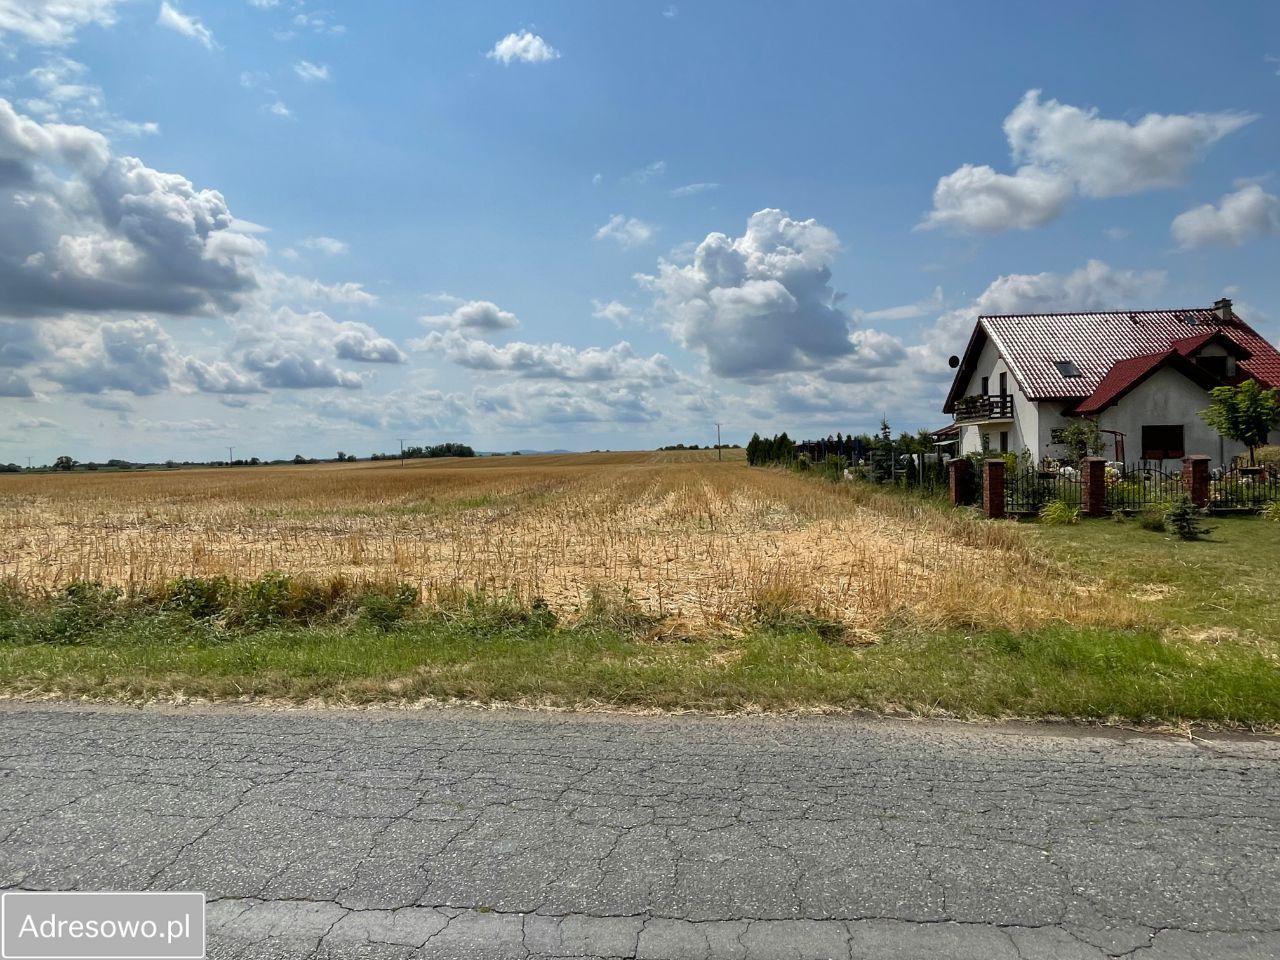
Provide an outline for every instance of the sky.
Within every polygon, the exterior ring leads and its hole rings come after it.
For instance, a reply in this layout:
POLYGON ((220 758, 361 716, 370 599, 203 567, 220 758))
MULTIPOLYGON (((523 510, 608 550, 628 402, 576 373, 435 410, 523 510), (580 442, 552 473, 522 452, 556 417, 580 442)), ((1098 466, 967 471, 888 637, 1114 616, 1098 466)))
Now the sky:
POLYGON ((943 427, 949 355, 961 353, 978 313, 1206 306, 1223 295, 1273 343, 1280 334, 1280 6, 1273 2, 988 3, 504 2, 240 0, 0 0, 0 461, 210 459, 368 454, 408 443, 466 442, 478 449, 639 449, 677 443, 742 442, 755 431, 800 437, 874 430, 885 416, 895 431, 943 427))

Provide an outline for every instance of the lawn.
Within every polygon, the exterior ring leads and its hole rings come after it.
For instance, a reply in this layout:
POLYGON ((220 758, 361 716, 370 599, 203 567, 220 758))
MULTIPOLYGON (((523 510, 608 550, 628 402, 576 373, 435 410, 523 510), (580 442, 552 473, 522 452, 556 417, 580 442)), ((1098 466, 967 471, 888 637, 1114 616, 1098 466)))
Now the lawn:
POLYGON ((1264 642, 1274 651, 1280 650, 1280 524, 1249 516, 1219 516, 1205 521, 1209 531, 1203 540, 1185 542, 1169 534, 1146 531, 1133 522, 1092 521, 1068 526, 1036 526, 1030 530, 1035 539, 1073 568, 1099 578, 1111 590, 1138 596, 1153 608, 1153 615, 1168 628, 1182 628, 1185 633, 1231 634, 1264 642))

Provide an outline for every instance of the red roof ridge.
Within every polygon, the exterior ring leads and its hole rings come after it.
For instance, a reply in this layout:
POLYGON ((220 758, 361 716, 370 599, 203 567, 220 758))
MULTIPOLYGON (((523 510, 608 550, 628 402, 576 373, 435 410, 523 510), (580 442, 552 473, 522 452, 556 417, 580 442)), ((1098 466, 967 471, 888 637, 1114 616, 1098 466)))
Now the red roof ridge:
POLYGON ((1218 317, 1221 322, 1239 322, 1237 317, 1233 314, 1231 321, 1222 320, 1214 307, 1200 307, 1127 309, 1113 310, 1081 310, 1023 313, 980 313, 977 319, 994 318, 1023 318, 1082 316, 1123 316, 1147 314, 1170 314, 1185 313, 1208 314, 1218 317))

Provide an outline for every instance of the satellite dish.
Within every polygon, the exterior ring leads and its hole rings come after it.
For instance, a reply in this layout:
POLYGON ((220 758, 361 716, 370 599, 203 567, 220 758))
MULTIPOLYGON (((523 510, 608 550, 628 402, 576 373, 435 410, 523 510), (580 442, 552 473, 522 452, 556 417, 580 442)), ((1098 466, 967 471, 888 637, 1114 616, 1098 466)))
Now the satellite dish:
POLYGON ((955 355, 951 355, 948 360, 948 364, 950 368, 954 369, 958 367, 960 363, 960 358, 955 355))

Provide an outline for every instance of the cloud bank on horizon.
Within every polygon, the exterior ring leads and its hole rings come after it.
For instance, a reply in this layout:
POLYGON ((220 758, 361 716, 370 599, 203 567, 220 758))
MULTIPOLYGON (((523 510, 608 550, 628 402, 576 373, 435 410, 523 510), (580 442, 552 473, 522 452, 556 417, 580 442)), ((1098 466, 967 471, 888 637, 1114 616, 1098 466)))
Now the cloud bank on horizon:
MULTIPOLYGON (((344 46, 355 29, 377 30, 376 18, 341 23, 311 4, 252 1, 235 10, 189 0, 148 6, 111 0, 0 0, 0 78, 0 247, 0 461, 76 450, 80 459, 196 457, 232 436, 256 436, 264 457, 388 445, 387 436, 424 434, 502 450, 517 446, 627 447, 705 438, 706 424, 733 418, 736 432, 868 430, 886 413, 898 430, 938 425, 950 367, 979 313, 1124 308, 1175 296, 1206 303, 1225 291, 1267 304, 1279 292, 1269 270, 1241 266, 1276 252, 1280 211, 1263 148, 1277 133, 1250 100, 1167 113, 1129 107, 1116 116, 1027 89, 1000 122, 1000 103, 972 103, 1008 147, 1006 170, 940 142, 895 188, 895 203, 866 196, 867 222, 837 194, 796 187, 814 161, 799 150, 786 176, 737 170, 712 148, 694 156, 671 143, 655 146, 561 147, 578 121, 555 115, 556 97, 596 110, 583 84, 611 79, 572 22, 494 31, 455 67, 474 102, 411 148, 385 125, 354 147, 324 128, 326 116, 352 126, 350 106, 371 103, 344 46), (103 38, 209 60, 199 68, 242 107, 214 121, 227 144, 199 154, 185 148, 189 120, 127 90, 128 72, 114 75, 92 46, 103 38), (298 119, 293 137, 358 171, 349 201, 315 186, 282 194, 261 191, 234 152, 253 148, 237 131, 274 115, 298 119), (252 28, 279 46, 274 60, 241 52, 252 28), (444 158, 436 180, 396 157, 444 158), (540 220, 540 176, 557 209, 540 220), (451 150, 475 149, 471 163, 448 161, 451 150), (1009 244, 1000 235, 1045 239, 1009 244)), ((316 176, 288 137, 255 153, 259 175, 281 184, 316 176)), ((657 8, 646 30, 696 30, 695 18, 657 8)), ((733 139, 737 113, 696 121, 733 139)), ((648 116, 636 101, 619 130, 648 116)), ((613 108, 589 121, 603 136, 613 108)), ((1265 305, 1250 317, 1265 328, 1273 320, 1265 305)))

